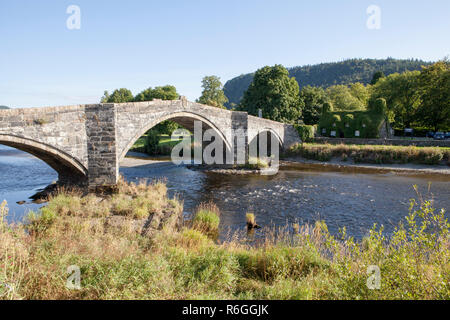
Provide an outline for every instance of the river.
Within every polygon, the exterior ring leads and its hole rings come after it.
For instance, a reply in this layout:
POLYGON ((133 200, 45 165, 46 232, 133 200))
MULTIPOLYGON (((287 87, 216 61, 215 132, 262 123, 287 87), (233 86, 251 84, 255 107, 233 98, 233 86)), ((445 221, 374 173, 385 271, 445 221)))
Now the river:
MULTIPOLYGON (((167 183, 170 196, 176 196, 184 202, 185 213, 189 213, 201 202, 213 201, 221 210, 221 237, 245 226, 245 213, 252 212, 256 215, 257 223, 263 227, 274 226, 284 226, 288 223, 313 223, 317 220, 325 220, 331 233, 336 234, 339 228, 346 226, 348 234, 358 239, 366 235, 373 224, 383 225, 388 235, 408 213, 409 200, 417 197, 412 185, 417 185, 423 195, 433 197, 435 208, 450 208, 450 176, 442 177, 435 175, 403 175, 391 173, 333 172, 334 171, 288 169, 282 170, 275 176, 243 175, 226 175, 190 170, 182 166, 176 166, 169 162, 153 162, 128 159, 119 171, 128 181, 137 181, 141 179, 164 179, 167 183)), ((7 200, 10 211, 8 222, 21 221, 28 211, 38 209, 41 205, 32 203, 28 200, 26 204, 20 205, 15 202, 24 200, 57 179, 57 174, 42 161, 18 150, 0 145, 0 201, 7 200)))

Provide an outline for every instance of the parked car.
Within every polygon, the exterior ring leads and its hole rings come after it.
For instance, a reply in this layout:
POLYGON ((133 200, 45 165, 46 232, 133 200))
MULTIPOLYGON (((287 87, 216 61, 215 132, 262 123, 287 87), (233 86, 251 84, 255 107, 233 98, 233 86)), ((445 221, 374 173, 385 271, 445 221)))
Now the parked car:
POLYGON ((446 132, 445 137, 445 139, 450 139, 450 132, 446 132))
POLYGON ((433 138, 435 133, 430 131, 431 132, 427 132, 426 135, 427 138, 433 138))
POLYGON ((445 140, 445 138, 446 138, 444 133, 442 132, 436 132, 433 138, 435 140, 445 140))

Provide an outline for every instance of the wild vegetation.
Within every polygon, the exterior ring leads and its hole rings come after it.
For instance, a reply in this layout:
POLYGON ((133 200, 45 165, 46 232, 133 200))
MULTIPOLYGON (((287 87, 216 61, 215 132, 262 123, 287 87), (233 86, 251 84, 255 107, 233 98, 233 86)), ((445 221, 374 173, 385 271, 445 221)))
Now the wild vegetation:
POLYGON ((151 217, 161 210, 170 210, 174 214, 182 209, 178 200, 167 198, 164 185, 160 183, 151 185, 122 183, 118 194, 101 198, 91 195, 84 196, 64 191, 52 198, 46 207, 31 215, 27 224, 8 225, 5 220, 7 213, 6 202, 0 206, 0 299, 450 299, 449 228, 444 212, 433 209, 432 202, 419 198, 419 202, 412 201, 409 214, 390 237, 383 235, 383 228, 374 226, 367 237, 359 242, 346 235, 344 227, 339 237, 331 236, 324 222, 304 226, 294 225, 279 229, 269 229, 263 241, 249 243, 245 234, 238 233, 223 244, 216 241, 221 216, 214 204, 203 205, 181 228, 163 227, 150 235, 137 232, 133 226, 145 216, 151 217), (79 289, 66 287, 70 265, 79 267, 81 278, 79 289), (116 216, 123 218, 117 226, 106 222, 116 216), (375 267, 379 269, 380 282, 369 272, 375 267))
POLYGON ((396 164, 412 163, 434 165, 440 164, 444 161, 450 166, 450 149, 446 148, 432 147, 398 146, 376 145, 354 145, 336 144, 338 145, 326 144, 304 143, 295 146, 290 149, 287 155, 297 155, 307 159, 322 161, 326 162, 336 158, 344 161, 348 161, 352 160, 356 163, 396 164))

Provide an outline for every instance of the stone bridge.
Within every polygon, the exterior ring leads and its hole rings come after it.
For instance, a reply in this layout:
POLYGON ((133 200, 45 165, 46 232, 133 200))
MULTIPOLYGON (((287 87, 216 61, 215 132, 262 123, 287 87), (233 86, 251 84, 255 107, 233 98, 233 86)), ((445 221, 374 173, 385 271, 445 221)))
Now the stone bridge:
MULTIPOLYGON (((283 150, 300 141, 297 131, 290 125, 248 115, 246 112, 231 111, 191 102, 182 97, 178 100, 169 101, 155 100, 146 102, 111 104, 97 104, 55 107, 0 110, 0 143, 25 151, 44 161, 58 173, 60 183, 71 183, 82 184, 94 187, 115 185, 118 180, 120 163, 138 138, 158 123, 169 119, 192 131, 196 120, 201 121, 203 130, 212 129, 223 140, 226 150, 236 156, 236 137, 233 129, 244 129, 247 134, 245 138, 246 146, 263 131, 268 131, 278 139, 283 150)), ((248 146, 246 152, 248 158, 248 146)))

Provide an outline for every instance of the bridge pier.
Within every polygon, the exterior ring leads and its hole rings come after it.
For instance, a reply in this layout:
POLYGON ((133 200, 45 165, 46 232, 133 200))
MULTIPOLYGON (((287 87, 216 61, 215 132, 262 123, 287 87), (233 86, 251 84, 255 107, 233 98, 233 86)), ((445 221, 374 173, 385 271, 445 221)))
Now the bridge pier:
POLYGON ((113 186, 117 184, 119 175, 119 166, 116 145, 117 136, 116 135, 116 108, 114 104, 99 104, 97 105, 88 105, 85 107, 86 123, 87 146, 88 156, 88 184, 89 188, 95 188, 105 186, 113 186))

